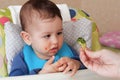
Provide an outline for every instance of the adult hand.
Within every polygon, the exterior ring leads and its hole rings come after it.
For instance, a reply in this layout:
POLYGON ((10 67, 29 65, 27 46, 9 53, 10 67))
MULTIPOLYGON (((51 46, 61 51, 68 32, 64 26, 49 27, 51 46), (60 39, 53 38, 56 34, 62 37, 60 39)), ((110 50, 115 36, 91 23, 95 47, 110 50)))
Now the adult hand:
POLYGON ((120 54, 118 54, 114 52, 107 50, 103 49, 105 50, 102 50, 94 52, 90 50, 89 50, 86 48, 85 50, 81 49, 80 50, 80 56, 81 60, 86 67, 91 70, 103 76, 114 77, 120 77, 120 54))

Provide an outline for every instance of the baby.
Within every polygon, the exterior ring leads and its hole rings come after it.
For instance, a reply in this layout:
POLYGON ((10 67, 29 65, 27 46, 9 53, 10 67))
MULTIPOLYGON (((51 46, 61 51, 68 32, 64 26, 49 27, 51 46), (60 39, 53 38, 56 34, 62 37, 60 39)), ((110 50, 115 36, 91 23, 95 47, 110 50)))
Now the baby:
POLYGON ((10 76, 26 75, 35 74, 51 73, 58 72, 63 72, 65 73, 72 70, 71 75, 74 75, 80 67, 82 65, 77 54, 67 43, 63 41, 63 36, 62 19, 61 14, 59 9, 54 3, 49 0, 28 0, 22 7, 20 13, 20 19, 22 27, 22 31, 20 34, 24 41, 26 43, 22 49, 14 58, 12 64, 11 71, 9 75, 10 76))

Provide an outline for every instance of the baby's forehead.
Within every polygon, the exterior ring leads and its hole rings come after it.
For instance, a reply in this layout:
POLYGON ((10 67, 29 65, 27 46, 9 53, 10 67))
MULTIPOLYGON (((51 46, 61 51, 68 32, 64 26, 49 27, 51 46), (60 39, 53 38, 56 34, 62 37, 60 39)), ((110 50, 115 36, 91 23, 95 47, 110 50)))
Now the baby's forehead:
POLYGON ((52 17, 47 15, 36 12, 37 13, 33 13, 29 16, 27 17, 29 17, 27 21, 29 22, 27 23, 34 23, 38 20, 41 22, 48 22, 54 20, 54 18, 57 16, 52 17))
POLYGON ((53 16, 53 14, 48 12, 49 11, 43 10, 35 10, 33 9, 30 14, 31 18, 35 18, 46 19, 55 17, 56 15, 53 16))
POLYGON ((47 25, 47 24, 52 24, 55 21, 55 22, 61 23, 63 21, 59 18, 54 17, 54 18, 40 18, 40 17, 32 17, 30 20, 27 21, 27 26, 25 26, 30 28, 34 26, 43 25, 43 24, 45 25, 46 24, 47 25), (58 19, 59 19, 59 20, 58 19), (57 20, 57 21, 56 21, 57 20), (61 20, 61 21, 60 20, 61 20))

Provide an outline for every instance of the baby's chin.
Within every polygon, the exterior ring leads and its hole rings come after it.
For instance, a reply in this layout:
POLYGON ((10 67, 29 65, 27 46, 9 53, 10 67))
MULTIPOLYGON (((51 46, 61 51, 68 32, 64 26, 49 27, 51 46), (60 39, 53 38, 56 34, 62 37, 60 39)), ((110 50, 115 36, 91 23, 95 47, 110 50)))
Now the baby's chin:
POLYGON ((49 53, 49 55, 50 57, 55 56, 57 52, 53 53, 49 53))

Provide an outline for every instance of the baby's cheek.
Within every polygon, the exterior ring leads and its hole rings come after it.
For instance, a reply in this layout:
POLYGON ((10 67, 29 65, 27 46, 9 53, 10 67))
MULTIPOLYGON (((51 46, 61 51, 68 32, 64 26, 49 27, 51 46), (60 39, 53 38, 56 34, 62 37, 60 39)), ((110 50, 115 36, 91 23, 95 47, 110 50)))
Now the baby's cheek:
POLYGON ((47 50, 47 48, 44 49, 47 50))
POLYGON ((44 46, 44 50, 47 51, 49 50, 50 46, 51 45, 47 44, 45 45, 44 46))
POLYGON ((46 52, 48 49, 46 46, 45 48, 46 52))

